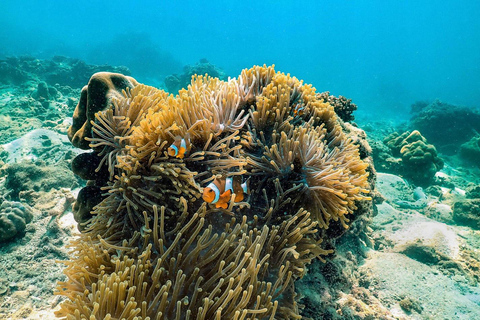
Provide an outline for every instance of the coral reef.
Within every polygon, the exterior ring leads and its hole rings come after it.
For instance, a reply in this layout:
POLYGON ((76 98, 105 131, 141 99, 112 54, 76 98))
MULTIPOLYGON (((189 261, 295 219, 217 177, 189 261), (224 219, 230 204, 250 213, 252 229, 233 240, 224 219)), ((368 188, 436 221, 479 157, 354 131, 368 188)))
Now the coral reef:
POLYGON ((0 87, 0 120, 0 144, 6 143, 18 138, 34 129, 41 128, 50 128, 60 133, 65 134, 67 128, 64 122, 65 117, 73 111, 73 107, 69 96, 73 93, 78 94, 78 91, 72 90, 65 95, 55 88, 59 87, 44 87, 45 83, 36 85, 32 82, 30 87, 9 87, 11 86, 0 87), (38 94, 43 91, 42 96, 38 94))
POLYGON ((424 101, 416 103, 412 106, 412 117, 410 127, 419 131, 444 154, 453 155, 458 151, 461 144, 465 143, 480 132, 480 112, 475 109, 465 107, 461 107, 442 102, 437 100, 427 105, 424 101))
POLYGON ((87 64, 82 60, 60 56, 56 56, 49 60, 36 59, 30 56, 21 56, 17 57, 8 57, 4 60, 0 60, 0 83, 5 84, 24 85, 30 81, 41 81, 46 82, 49 86, 53 86, 58 83, 61 86, 67 86, 75 88, 81 88, 88 80, 93 73, 104 71, 115 72, 128 75, 131 72, 125 67, 116 67, 105 65, 99 66, 87 64))
POLYGON ((128 69, 121 67, 102 66, 88 65, 81 60, 58 56, 54 57, 50 60, 42 60, 27 56, 20 57, 10 57, 0 61, 0 144, 9 142, 22 136, 33 129, 48 128, 64 135, 69 125, 67 118, 70 117, 77 104, 80 90, 93 73, 101 71, 121 72, 123 74, 129 74, 128 69))
POLYGON ((26 226, 32 220, 33 216, 32 209, 29 207, 19 202, 7 201, 3 201, 0 207, 0 243, 10 240, 17 236, 24 234, 26 226))
POLYGON ((415 130, 411 132, 407 131, 402 133, 395 132, 391 134, 384 139, 384 144, 389 147, 392 157, 388 155, 382 154, 383 162, 382 168, 387 172, 391 172, 403 175, 413 183, 420 186, 427 186, 432 183, 436 172, 443 168, 443 161, 439 158, 436 150, 434 146, 428 143, 419 131, 415 130))
POLYGON ((293 77, 275 71, 273 67, 255 67, 243 71, 238 78, 225 81, 209 76, 194 76, 188 88, 180 90, 176 96, 117 75, 103 74, 91 77, 107 82, 114 77, 133 85, 102 86, 101 95, 90 95, 94 80, 82 91, 82 98, 75 111, 77 119, 69 130, 71 142, 83 148, 90 147, 94 151, 73 162, 72 168, 79 176, 89 180, 73 211, 83 233, 71 245, 71 260, 66 262, 67 281, 59 283, 58 293, 67 297, 56 316, 67 319, 97 318, 152 319, 300 319, 300 306, 296 303, 295 281, 305 275, 307 264, 332 252, 334 240, 373 208, 369 194, 373 189, 374 171, 369 158, 369 149, 359 131, 341 121, 332 106, 316 96, 315 89, 293 77), (246 197, 241 201, 232 193, 226 209, 203 201, 202 190, 212 181, 237 177, 248 185, 246 197), (184 157, 171 157, 167 151, 179 138, 186 140, 184 157), (85 122, 91 123, 91 130, 85 130, 85 122))
POLYGON ((218 78, 221 80, 226 80, 227 78, 223 70, 210 63, 207 59, 202 59, 194 65, 189 65, 185 66, 182 74, 173 74, 166 77, 164 81, 165 85, 167 89, 170 93, 175 93, 179 90, 183 88, 187 88, 191 81, 193 75, 203 75, 207 74, 212 77, 218 78))
POLYGON ((322 99, 327 102, 333 106, 336 113, 342 120, 346 122, 350 122, 354 120, 353 111, 357 110, 357 106, 352 101, 352 100, 340 95, 340 96, 336 97, 332 95, 327 91, 317 94, 317 99, 322 99))

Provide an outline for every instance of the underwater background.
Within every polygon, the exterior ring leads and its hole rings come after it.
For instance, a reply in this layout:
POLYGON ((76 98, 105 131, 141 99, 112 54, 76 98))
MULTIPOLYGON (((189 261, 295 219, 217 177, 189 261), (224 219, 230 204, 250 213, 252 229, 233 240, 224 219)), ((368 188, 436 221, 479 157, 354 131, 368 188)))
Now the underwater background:
POLYGON ((188 319, 290 319, 480 319, 480 18, 480 1, 148 1, 0 1, 0 319, 188 319), (167 260, 158 262, 163 249, 169 247, 167 260), (205 192, 218 192, 221 199, 206 196, 205 192), (224 229, 229 239, 222 244, 220 234, 224 229), (107 296, 120 295, 116 305, 107 296))
POLYGON ((217 2, 179 1, 93 1, 81 2, 59 1, 17 1, 3 0, 0 4, 0 56, 29 54, 39 58, 63 55, 82 59, 91 64, 126 65, 141 82, 154 81, 172 73, 181 72, 183 65, 192 64, 203 58, 224 69, 228 76, 235 76, 247 65, 275 64, 278 68, 314 85, 319 90, 349 97, 362 107, 361 112, 372 115, 382 110, 382 117, 400 117, 405 115, 412 101, 437 99, 466 106, 478 106, 480 102, 480 39, 480 22, 477 17, 480 10, 479 1, 301 1, 262 1, 255 3, 236 1, 217 2))

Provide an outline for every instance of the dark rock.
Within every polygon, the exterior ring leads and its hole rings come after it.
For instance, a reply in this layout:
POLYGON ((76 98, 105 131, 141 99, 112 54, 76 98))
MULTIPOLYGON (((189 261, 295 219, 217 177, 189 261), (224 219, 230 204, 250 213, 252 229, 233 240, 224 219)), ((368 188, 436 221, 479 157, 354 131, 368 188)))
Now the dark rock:
POLYGON ((475 229, 480 230, 480 199, 468 199, 455 202, 453 206, 453 219, 457 224, 470 227, 475 229))
POLYGON ((423 106, 415 109, 419 112, 413 114, 410 128, 418 130, 443 153, 449 155, 455 154, 459 149, 461 144, 466 142, 475 136, 475 132, 480 132, 480 111, 471 108, 461 107, 441 102, 437 100, 427 106, 423 106))
POLYGON ((474 136, 468 141, 460 145, 460 152, 459 154, 461 158, 467 162, 469 162, 478 166, 479 166, 480 162, 480 136, 474 136))
POLYGON ((466 191, 466 197, 469 199, 480 199, 480 185, 478 185, 472 184, 467 187, 465 191, 466 191))
POLYGON ((182 75, 175 74, 167 76, 164 81, 167 89, 170 93, 177 93, 180 89, 185 88, 190 84, 193 75, 203 75, 207 74, 212 77, 216 77, 222 80, 226 80, 227 77, 222 69, 217 67, 209 62, 204 58, 194 65, 188 65, 184 67, 184 71, 182 75))

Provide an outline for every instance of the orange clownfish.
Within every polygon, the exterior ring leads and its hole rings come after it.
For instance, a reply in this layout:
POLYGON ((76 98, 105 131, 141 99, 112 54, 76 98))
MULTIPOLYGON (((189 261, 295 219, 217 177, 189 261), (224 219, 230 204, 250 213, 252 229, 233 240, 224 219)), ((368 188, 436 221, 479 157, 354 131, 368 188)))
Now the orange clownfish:
POLYGON ((177 158, 183 159, 186 153, 189 151, 190 147, 190 142, 188 136, 186 139, 179 136, 176 136, 174 141, 170 146, 168 149, 168 155, 172 157, 174 156, 177 158))
POLYGON ((299 103, 297 103, 297 104, 293 106, 293 110, 294 116, 302 116, 304 114, 305 110, 305 106, 299 103))
POLYGON ((237 176, 231 176, 226 178, 215 178, 215 180, 205 187, 203 193, 203 200, 208 203, 215 204, 215 208, 220 208, 227 209, 232 193, 235 193, 235 197, 234 201, 239 202, 243 200, 245 196, 249 192, 248 187, 248 180, 242 183, 241 181, 241 177, 237 176))

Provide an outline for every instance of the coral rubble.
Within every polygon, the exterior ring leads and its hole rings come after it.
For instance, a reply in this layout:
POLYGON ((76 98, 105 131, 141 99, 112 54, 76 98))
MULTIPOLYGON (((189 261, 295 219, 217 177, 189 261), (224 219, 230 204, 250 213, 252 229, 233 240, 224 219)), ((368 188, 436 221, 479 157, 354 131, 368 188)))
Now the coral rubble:
POLYGON ((242 71, 238 78, 225 81, 209 76, 194 76, 190 85, 175 96, 117 74, 96 74, 82 92, 82 98, 77 106, 69 136, 73 143, 82 148, 89 147, 94 151, 73 162, 73 171, 89 181, 78 197, 73 211, 83 233, 71 244, 72 252, 65 271, 68 280, 59 284, 57 293, 68 297, 56 315, 65 319, 103 318, 108 319, 300 319, 300 308, 295 297, 295 280, 305 276, 307 263, 330 253, 334 239, 342 235, 351 223, 371 209, 374 172, 368 157, 368 145, 361 145, 359 135, 338 118, 333 106, 318 97, 313 87, 269 67, 256 66, 242 71), (233 192, 225 210, 202 200, 203 189, 212 181, 236 177, 248 184, 246 198, 239 201, 233 192), (167 150, 179 139, 186 140, 183 158, 170 156, 167 150), (94 83, 113 85, 101 85, 98 91, 94 83))

